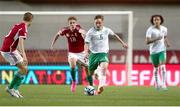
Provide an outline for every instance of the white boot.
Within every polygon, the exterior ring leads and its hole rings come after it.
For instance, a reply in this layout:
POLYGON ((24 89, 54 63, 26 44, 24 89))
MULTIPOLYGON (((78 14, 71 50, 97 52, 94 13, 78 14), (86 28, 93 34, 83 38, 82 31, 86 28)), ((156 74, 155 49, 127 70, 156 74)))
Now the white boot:
POLYGON ((18 98, 20 97, 14 92, 14 89, 9 89, 9 87, 5 87, 7 88, 5 89, 7 93, 8 93, 12 96, 18 98))
POLYGON ((18 98, 23 98, 23 97, 18 90, 14 90, 14 94, 15 93, 20 97, 18 98))

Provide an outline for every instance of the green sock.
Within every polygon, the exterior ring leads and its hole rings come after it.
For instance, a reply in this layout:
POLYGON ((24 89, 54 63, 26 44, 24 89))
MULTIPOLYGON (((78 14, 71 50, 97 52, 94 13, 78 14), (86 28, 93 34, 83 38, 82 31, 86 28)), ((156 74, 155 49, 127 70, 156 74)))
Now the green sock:
POLYGON ((9 87, 10 89, 14 88, 15 84, 19 83, 17 82, 21 80, 21 78, 18 73, 14 75, 13 79, 10 84, 9 87))
POLYGON ((88 75, 87 78, 88 81, 90 86, 93 86, 93 79, 91 75, 88 75))
POLYGON ((21 84, 24 78, 25 77, 21 77, 16 83, 14 86, 14 89, 17 90, 19 89, 19 87, 21 84))
POLYGON ((75 77, 76 71, 75 73, 75 68, 71 68, 71 72, 72 80, 75 81, 75 77))

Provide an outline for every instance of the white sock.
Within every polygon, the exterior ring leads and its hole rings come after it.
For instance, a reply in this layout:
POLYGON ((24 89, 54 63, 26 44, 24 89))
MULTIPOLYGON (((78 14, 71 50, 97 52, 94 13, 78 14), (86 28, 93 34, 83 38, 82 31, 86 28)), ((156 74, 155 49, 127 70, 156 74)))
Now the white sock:
POLYGON ((99 82, 99 87, 101 87, 105 86, 106 82, 106 70, 100 67, 99 67, 98 71, 99 73, 98 74, 99 78, 98 76, 99 82))
POLYGON ((162 87, 166 88, 166 69, 165 65, 162 65, 160 66, 161 70, 162 82, 162 87))
POLYGON ((98 66, 96 70, 95 69, 94 73, 96 76, 97 77, 93 76, 94 79, 98 79, 99 81, 99 76, 100 72, 99 71, 100 67, 98 66))
POLYGON ((157 88, 158 87, 160 86, 159 81, 158 71, 158 67, 157 67, 155 68, 154 69, 154 75, 157 88))

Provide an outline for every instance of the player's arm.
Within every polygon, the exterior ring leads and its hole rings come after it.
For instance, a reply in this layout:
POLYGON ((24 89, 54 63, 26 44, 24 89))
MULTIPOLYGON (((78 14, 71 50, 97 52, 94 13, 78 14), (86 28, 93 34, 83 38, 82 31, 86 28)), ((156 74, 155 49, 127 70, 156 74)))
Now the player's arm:
POLYGON ((164 40, 166 47, 170 48, 168 47, 170 47, 170 43, 166 35, 164 38, 164 40))
POLYGON ((146 36, 146 40, 145 40, 147 45, 157 41, 162 39, 162 36, 160 36, 156 38, 151 39, 153 38, 147 37, 146 36))
POLYGON ((79 32, 79 34, 80 32, 83 37, 84 38, 85 38, 86 32, 84 29, 83 30, 79 24, 77 26, 76 24, 76 28, 79 32))
POLYGON ((19 40, 18 47, 19 51, 21 54, 22 55, 24 64, 27 65, 28 63, 27 58, 24 47, 24 38, 20 37, 19 40))
POLYGON ((114 35, 122 45, 124 48, 128 48, 128 45, 116 34, 114 34, 114 35))
POLYGON ((86 33, 85 40, 84 50, 87 58, 89 55, 89 47, 91 39, 90 30, 86 33))
POLYGON ((83 37, 84 38, 85 38, 86 32, 84 29, 80 28, 79 30, 79 34, 80 32, 83 37))
POLYGON ((51 49, 53 49, 53 47, 60 35, 58 32, 54 37, 52 42, 51 45, 51 49))
POLYGON ((85 42, 84 49, 86 57, 90 56, 89 55, 89 42, 85 42))

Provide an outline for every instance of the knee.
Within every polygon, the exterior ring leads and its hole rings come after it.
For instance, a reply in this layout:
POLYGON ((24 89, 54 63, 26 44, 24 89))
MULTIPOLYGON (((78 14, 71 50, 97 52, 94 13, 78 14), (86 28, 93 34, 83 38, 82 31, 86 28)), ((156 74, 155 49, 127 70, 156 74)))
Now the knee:
POLYGON ((70 64, 71 68, 71 69, 75 69, 76 65, 76 60, 71 60, 70 64))
POLYGON ((104 66, 105 67, 98 67, 99 76, 100 75, 106 75, 106 74, 108 70, 108 68, 104 66))
POLYGON ((70 64, 71 68, 71 69, 75 69, 76 65, 76 64, 77 63, 73 62, 70 64))
POLYGON ((28 73, 28 69, 25 67, 24 67, 20 68, 21 75, 22 74, 26 75, 28 73))
POLYGON ((75 68, 75 66, 71 66, 71 69, 74 70, 75 68))
POLYGON ((165 71, 165 69, 166 69, 164 64, 159 67, 162 69, 160 70, 165 71))
POLYGON ((105 71, 108 70, 108 63, 106 63, 102 62, 99 66, 101 69, 105 71))
POLYGON ((100 66, 99 69, 103 71, 107 71, 108 70, 108 66, 100 66))

